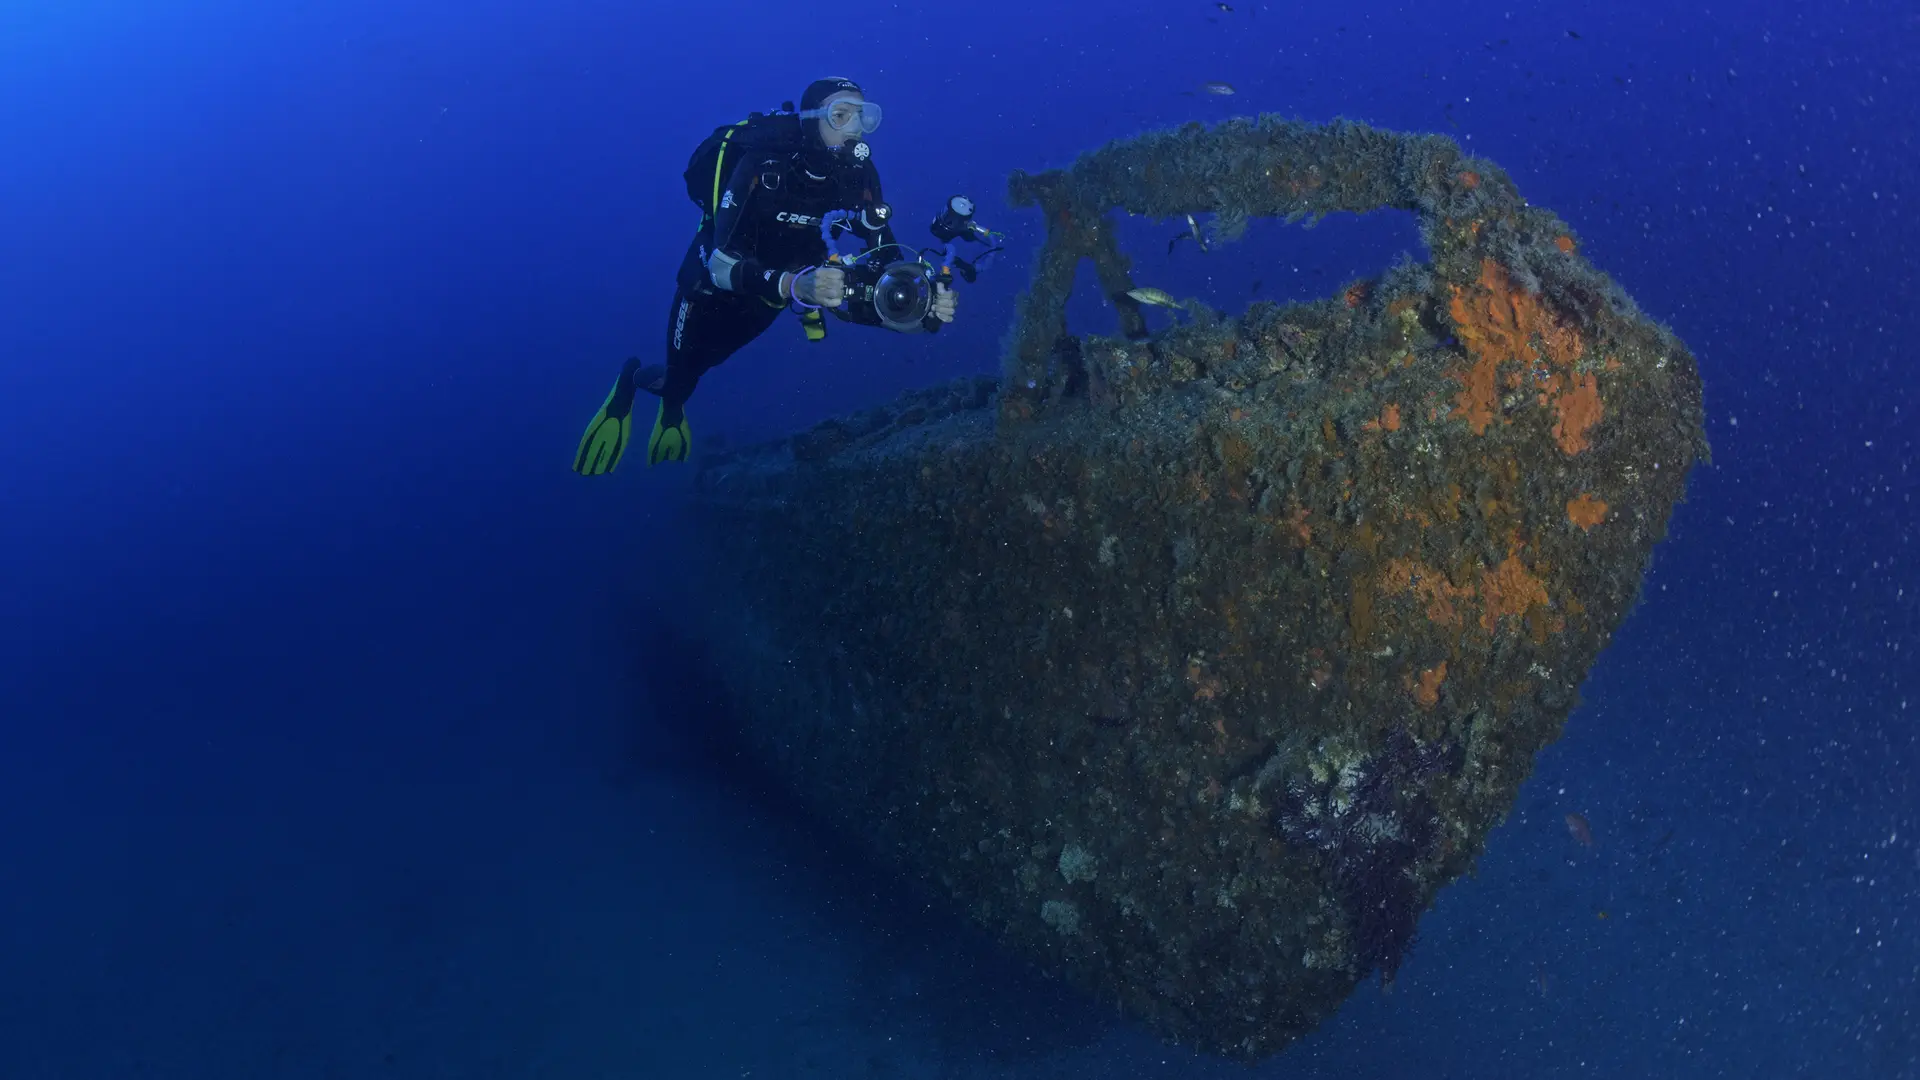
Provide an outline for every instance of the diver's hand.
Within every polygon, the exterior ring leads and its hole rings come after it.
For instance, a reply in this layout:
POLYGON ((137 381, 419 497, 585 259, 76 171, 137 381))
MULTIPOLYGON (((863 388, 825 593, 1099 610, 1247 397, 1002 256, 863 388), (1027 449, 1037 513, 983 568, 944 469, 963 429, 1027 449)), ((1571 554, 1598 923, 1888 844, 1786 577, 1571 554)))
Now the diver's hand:
POLYGON ((949 286, 936 283, 934 287, 934 297, 930 313, 942 323, 949 323, 953 321, 957 305, 957 294, 949 286))
POLYGON ((842 304, 845 293, 845 275, 843 270, 831 267, 817 267, 798 276, 792 284, 792 295, 803 303, 828 307, 837 307, 842 304))

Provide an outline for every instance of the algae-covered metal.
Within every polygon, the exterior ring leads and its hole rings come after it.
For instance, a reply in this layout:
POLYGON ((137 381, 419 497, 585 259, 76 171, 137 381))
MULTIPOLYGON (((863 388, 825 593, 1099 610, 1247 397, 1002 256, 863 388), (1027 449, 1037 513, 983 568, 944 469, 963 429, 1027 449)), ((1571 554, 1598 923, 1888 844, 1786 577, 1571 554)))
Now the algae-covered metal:
POLYGON ((1649 557, 1705 448, 1694 358, 1584 259, 1565 224, 1521 200, 1503 171, 1443 138, 1261 119, 1147 135, 1092 152, 1068 170, 1013 178, 1015 203, 1040 206, 1050 229, 1008 351, 1006 376, 937 387, 773 445, 707 462, 697 482, 714 564, 714 633, 748 741, 822 812, 926 877, 1007 945, 1182 1042, 1244 1060, 1271 1054, 1324 1020, 1371 971, 1392 977, 1436 891, 1467 869, 1573 706, 1582 678, 1635 601, 1649 557), (1062 309, 1081 259, 1091 259, 1110 298, 1134 289, 1109 214, 1283 216, 1392 208, 1415 211, 1432 255, 1314 303, 1200 316, 1150 340, 1124 300, 1122 336, 1069 336, 1062 309))

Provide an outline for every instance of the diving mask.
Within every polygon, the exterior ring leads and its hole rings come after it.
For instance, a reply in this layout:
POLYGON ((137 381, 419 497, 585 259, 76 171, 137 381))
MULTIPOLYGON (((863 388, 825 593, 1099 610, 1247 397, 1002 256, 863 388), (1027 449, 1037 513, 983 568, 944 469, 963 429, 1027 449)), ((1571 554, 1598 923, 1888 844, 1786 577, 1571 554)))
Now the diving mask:
POLYGON ((882 110, 878 103, 856 99, 841 99, 828 102, 819 108, 806 110, 799 113, 801 117, 810 119, 824 117, 832 130, 843 134, 861 136, 871 134, 881 124, 882 110))

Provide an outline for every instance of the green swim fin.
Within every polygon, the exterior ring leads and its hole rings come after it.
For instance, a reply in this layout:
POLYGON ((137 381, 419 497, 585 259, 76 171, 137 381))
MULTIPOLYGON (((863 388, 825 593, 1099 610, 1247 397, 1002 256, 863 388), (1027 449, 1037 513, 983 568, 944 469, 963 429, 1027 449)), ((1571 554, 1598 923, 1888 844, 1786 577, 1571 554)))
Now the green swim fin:
POLYGON ((673 421, 668 423, 668 406, 662 400, 648 443, 648 459, 650 467, 665 461, 686 461, 691 447, 691 434, 683 409, 675 407, 673 421))
POLYGON ((637 358, 629 358, 602 406, 588 426, 579 444, 573 468, 578 474, 591 476, 611 473, 617 465, 631 437, 631 413, 636 390, 634 376, 640 366, 637 358))

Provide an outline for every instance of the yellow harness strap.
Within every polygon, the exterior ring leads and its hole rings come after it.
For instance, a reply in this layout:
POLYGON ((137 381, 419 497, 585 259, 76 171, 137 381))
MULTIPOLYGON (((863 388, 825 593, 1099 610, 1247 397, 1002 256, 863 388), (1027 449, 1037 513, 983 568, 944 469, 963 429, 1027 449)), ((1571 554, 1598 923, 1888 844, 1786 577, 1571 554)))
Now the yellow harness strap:
POLYGON ((743 120, 731 126, 724 137, 717 154, 709 202, 707 206, 707 217, 712 218, 717 217, 717 211, 726 172, 725 168, 726 154, 732 135, 746 125, 747 121, 743 120))

